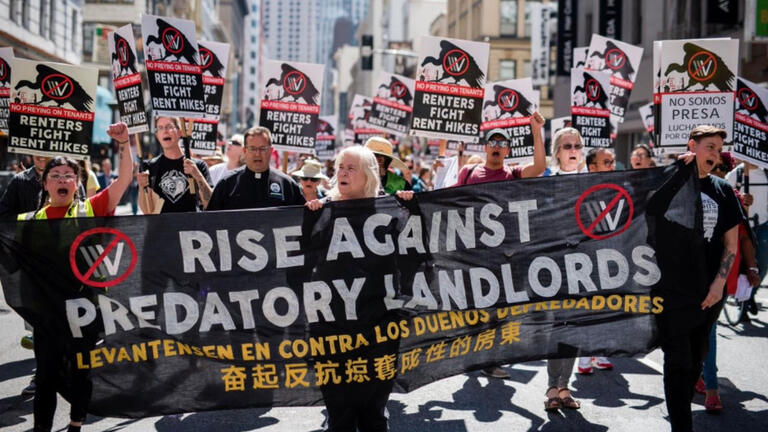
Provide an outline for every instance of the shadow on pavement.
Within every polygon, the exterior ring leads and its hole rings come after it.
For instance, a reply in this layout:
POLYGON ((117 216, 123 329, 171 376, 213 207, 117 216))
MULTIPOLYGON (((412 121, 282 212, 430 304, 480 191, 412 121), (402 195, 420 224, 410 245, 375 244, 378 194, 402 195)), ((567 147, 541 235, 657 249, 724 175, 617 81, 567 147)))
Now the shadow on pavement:
POLYGON ((263 416, 270 408, 257 408, 251 409, 210 412, 201 412, 183 416, 179 415, 175 415, 165 416, 156 422, 154 426, 157 432, 177 432, 183 430, 197 431, 218 430, 233 432, 241 432, 248 431, 272 425, 278 422, 277 418, 263 416))
POLYGON ((19 395, 10 396, 0 400, 0 428, 13 426, 27 421, 22 417, 32 413, 32 396, 23 396, 19 394, 19 395))
POLYGON ((629 407, 638 410, 647 410, 664 402, 664 399, 653 396, 630 392, 628 381, 621 375, 625 373, 632 374, 639 374, 660 375, 659 373, 635 359, 618 359, 611 359, 615 367, 613 371, 602 371, 596 370, 594 374, 590 375, 575 374, 576 378, 573 384, 575 398, 594 399, 593 405, 610 408, 626 406, 629 404, 624 400, 644 400, 645 404, 629 407))
POLYGON ((35 362, 34 358, 29 358, 5 363, 0 370, 0 383, 1 383, 7 380, 25 376, 31 376, 35 367, 35 362))
POLYGON ((583 416, 579 410, 562 410, 557 413, 553 413, 549 414, 549 421, 540 429, 531 428, 530 431, 537 430, 544 432, 576 431, 583 432, 603 432, 608 431, 608 427, 602 425, 591 423, 583 416))
POLYGON ((698 394, 693 400, 693 421, 694 429, 698 431, 734 431, 738 430, 749 431, 763 431, 768 430, 768 409, 757 411, 753 409, 749 410, 745 408, 745 404, 758 400, 768 405, 768 396, 754 392, 739 390, 728 378, 719 378, 718 381, 723 409, 722 413, 717 415, 709 414, 703 410, 704 396, 698 394))

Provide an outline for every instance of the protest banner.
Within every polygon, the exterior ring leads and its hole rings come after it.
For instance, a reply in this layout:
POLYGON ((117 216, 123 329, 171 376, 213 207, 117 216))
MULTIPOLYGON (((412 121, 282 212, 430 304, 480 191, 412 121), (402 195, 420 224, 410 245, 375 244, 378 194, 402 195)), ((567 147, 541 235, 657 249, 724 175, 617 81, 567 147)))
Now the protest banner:
POLYGON ((585 69, 610 73, 610 91, 612 138, 617 137, 618 125, 624 121, 626 111, 642 57, 643 49, 620 41, 593 34, 588 50, 589 54, 586 60, 586 65, 585 69))
MULTIPOLYGON (((550 177, 466 186, 421 194, 404 206, 395 197, 331 202, 315 213, 298 206, 232 212, 165 214, 127 218, 84 218, 0 223, 0 276, 6 300, 34 329, 68 345, 71 365, 87 372, 93 387, 88 410, 95 415, 139 418, 174 413, 253 407, 322 405, 324 393, 344 390, 355 394, 357 382, 393 382, 395 391, 409 391, 440 379, 495 364, 517 363, 539 359, 596 355, 633 356, 655 348, 655 317, 666 305, 653 291, 662 275, 650 240, 656 238, 647 219, 651 193, 666 180, 661 168, 620 172, 550 177)), ((695 202, 697 193, 694 187, 680 188, 679 206, 695 202)))
POLYGON ((92 137, 98 70, 94 68, 88 68, 56 63, 40 62, 14 58, 11 64, 12 69, 10 103, 8 151, 43 156, 65 156, 77 159, 88 159, 92 137))
POLYGON ((421 37, 420 61, 416 76, 413 116, 410 134, 426 137, 477 143, 479 139, 482 111, 483 89, 486 79, 489 54, 489 44, 462 40, 431 37, 421 37))
POLYGON ((155 116, 201 118, 205 115, 204 89, 202 79, 202 71, 199 61, 198 47, 194 21, 149 15, 142 15, 141 25, 146 68, 152 109, 155 116))
POLYGON ((198 47, 204 90, 205 114, 205 118, 209 120, 219 120, 220 117, 224 86, 226 78, 226 70, 229 59, 230 45, 226 43, 213 42, 207 41, 200 41, 198 47))
POLYGON ((622 10, 623 0, 599 0, 599 34, 612 39, 622 39, 622 10))
POLYGON ((578 0, 558 0, 557 11, 557 76, 569 76, 571 67, 576 67, 573 55, 576 44, 578 40, 578 0))
POLYGON ((768 89, 738 76, 735 101, 734 128, 732 139, 734 155, 738 158, 749 162, 768 170, 768 89))
POLYGON ((269 129, 272 133, 272 144, 277 150, 310 153, 314 152, 318 118, 320 110, 324 69, 324 65, 273 60, 266 60, 264 64, 261 97, 260 125, 269 129))
POLYGON ((610 112, 610 101, 609 96, 611 75, 605 72, 590 71, 579 68, 573 68, 571 78, 571 87, 572 103, 571 107, 572 127, 576 128, 582 136, 585 147, 602 148, 612 148, 614 142, 611 138, 610 112))
MULTIPOLYGON (((540 102, 538 92, 534 90, 531 77, 520 79, 486 84, 483 105, 483 121, 481 125, 482 135, 493 129, 503 129, 510 135, 510 151, 508 159, 515 162, 525 163, 533 159, 533 137, 530 124, 533 113, 538 109, 540 102)), ((485 144, 484 135, 480 143, 485 144)))
POLYGON ((549 84, 550 60, 550 55, 551 51, 550 44, 551 31, 550 26, 552 11, 550 4, 535 3, 531 3, 530 17, 531 27, 531 76, 533 85, 537 86, 549 84))
POLYGON ((584 68, 586 65, 586 61, 589 49, 589 46, 579 47, 574 48, 572 56, 573 60, 573 68, 584 68))
POLYGON ((14 58, 13 49, 9 47, 1 47, 0 50, 0 134, 8 134, 8 123, 10 112, 9 113, 11 80, 11 64, 14 58))
POLYGON ((336 144, 337 116, 320 116, 318 120, 318 124, 315 149, 315 156, 321 161, 333 160, 335 156, 336 144))
POLYGON ((446 141, 445 156, 453 156, 461 154, 464 155, 476 155, 484 157, 486 156, 485 147, 485 143, 471 143, 452 140, 446 141))
POLYGON ((391 74, 387 72, 381 72, 376 94, 373 98, 371 110, 367 120, 368 124, 379 130, 400 136, 405 136, 410 128, 414 90, 414 80, 404 76, 391 74))
POLYGON ((707 124, 724 129, 728 133, 727 143, 733 136, 733 122, 734 96, 739 59, 739 41, 728 39, 701 39, 697 40, 675 40, 663 41, 661 45, 660 121, 658 146, 665 151, 674 153, 683 151, 687 145, 690 131, 698 125, 707 124))
POLYGON ((113 82, 117 99, 117 103, 121 121, 127 124, 130 135, 149 131, 147 115, 144 102, 144 94, 137 60, 135 39, 132 25, 128 24, 107 35, 108 48, 110 54, 113 82))
POLYGON ((651 102, 638 108, 639 113, 644 127, 648 133, 652 141, 655 137, 654 130, 654 123, 653 108, 654 104, 651 102))
POLYGON ((206 119, 195 119, 192 134, 191 132, 190 149, 191 153, 200 156, 210 156, 215 154, 216 150, 218 131, 218 120, 206 119))
POLYGON ((371 126, 368 121, 370 117, 373 104, 373 99, 369 97, 356 94, 353 99, 348 116, 348 128, 351 132, 352 144, 364 145, 368 138, 375 136, 383 136, 387 135, 383 131, 371 126))

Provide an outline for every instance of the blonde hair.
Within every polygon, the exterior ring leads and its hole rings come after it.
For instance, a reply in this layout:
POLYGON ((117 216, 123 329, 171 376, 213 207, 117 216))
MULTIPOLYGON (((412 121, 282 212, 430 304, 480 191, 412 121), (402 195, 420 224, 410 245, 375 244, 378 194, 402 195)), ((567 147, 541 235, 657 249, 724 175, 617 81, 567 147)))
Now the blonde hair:
POLYGON ((358 165, 365 177, 364 197, 376 197, 380 188, 379 169, 378 163, 373 152, 364 146, 355 145, 342 149, 337 156, 334 163, 334 172, 336 173, 331 181, 331 188, 327 195, 333 200, 341 200, 341 195, 338 189, 338 177, 339 167, 345 155, 355 156, 358 160, 358 165))
POLYGON ((569 135, 575 135, 579 142, 583 144, 583 139, 578 130, 572 127, 566 127, 561 129, 556 132, 552 139, 552 146, 551 153, 550 166, 559 170, 560 168, 560 162, 557 155, 560 150, 562 137, 569 135))

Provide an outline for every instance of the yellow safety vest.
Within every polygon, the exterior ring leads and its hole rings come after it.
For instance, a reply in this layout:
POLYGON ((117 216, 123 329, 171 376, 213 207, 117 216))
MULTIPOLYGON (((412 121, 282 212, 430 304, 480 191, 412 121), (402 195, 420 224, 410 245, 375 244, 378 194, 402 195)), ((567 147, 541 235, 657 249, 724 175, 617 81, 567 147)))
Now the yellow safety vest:
MULTIPOLYGON (((95 215, 90 200, 86 200, 73 202, 65 214, 64 218, 87 217, 94 217, 95 215)), ((41 210, 24 213, 18 215, 17 220, 21 221, 32 220, 42 220, 47 219, 46 209, 50 206, 44 206, 41 210)))

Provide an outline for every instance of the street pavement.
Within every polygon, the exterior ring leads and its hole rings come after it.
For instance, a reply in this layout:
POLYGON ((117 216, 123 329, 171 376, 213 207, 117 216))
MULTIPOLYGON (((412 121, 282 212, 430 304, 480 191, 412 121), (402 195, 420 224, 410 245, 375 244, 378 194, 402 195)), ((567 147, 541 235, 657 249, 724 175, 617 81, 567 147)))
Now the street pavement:
MULTIPOLYGON (((476 372, 459 375, 436 382, 406 394, 393 394, 388 404, 391 431, 446 432, 487 431, 668 431, 661 373, 662 355, 658 349, 644 357, 614 359, 615 371, 598 371, 592 376, 573 375, 571 385, 575 397, 583 403, 581 410, 548 414, 542 409, 546 387, 546 361, 538 361, 504 367, 512 375, 510 380, 489 379, 476 372)), ((757 317, 749 324, 730 328, 722 318, 717 331, 719 379, 724 410, 720 415, 707 414, 703 408, 704 398, 697 395, 694 401, 694 428, 697 432, 726 431, 756 432, 768 430, 768 375, 765 371, 768 352, 768 288, 758 291, 758 300, 763 304, 757 317)), ((321 431, 326 414, 322 407, 291 407, 209 412, 147 418, 141 420, 89 417, 83 431, 169 432, 184 431, 321 431)), ((20 347, 19 340, 26 333, 21 318, 0 299, 0 432, 28 431, 32 429, 32 397, 21 396, 21 390, 28 385, 34 369, 33 352, 20 347)), ((68 403, 60 397, 53 430, 63 430, 68 422, 68 403)))

